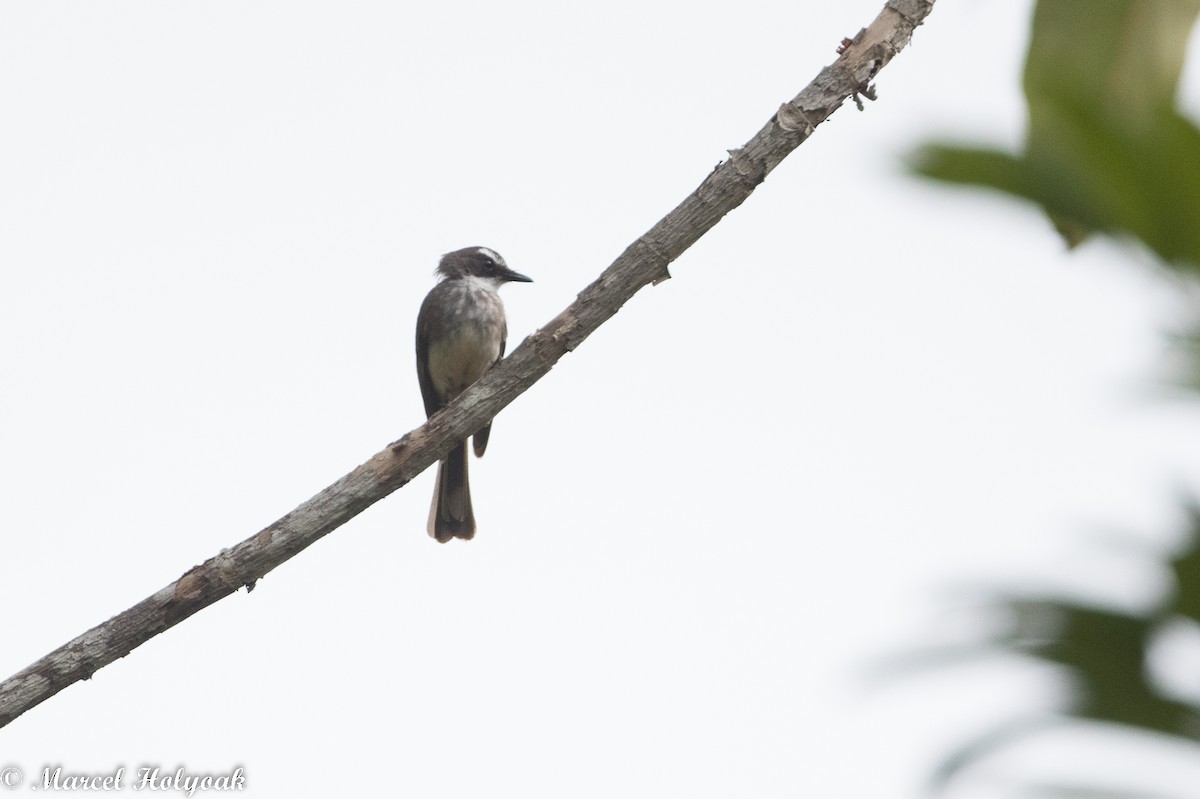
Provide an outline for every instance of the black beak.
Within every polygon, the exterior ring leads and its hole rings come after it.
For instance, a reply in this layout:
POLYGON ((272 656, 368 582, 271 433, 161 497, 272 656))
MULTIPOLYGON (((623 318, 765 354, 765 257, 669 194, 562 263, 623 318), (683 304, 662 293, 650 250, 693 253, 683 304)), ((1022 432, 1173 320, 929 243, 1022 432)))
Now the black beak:
POLYGON ((504 280, 510 282, 524 282, 529 283, 533 282, 531 278, 519 273, 505 267, 503 275, 504 280))

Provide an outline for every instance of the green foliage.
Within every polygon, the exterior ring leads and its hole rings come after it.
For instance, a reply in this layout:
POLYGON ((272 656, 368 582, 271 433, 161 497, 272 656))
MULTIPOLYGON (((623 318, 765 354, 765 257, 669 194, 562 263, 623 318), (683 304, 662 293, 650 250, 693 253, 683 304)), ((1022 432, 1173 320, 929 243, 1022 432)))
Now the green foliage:
POLYGON ((1191 27, 1200 11, 1200 0, 1039 0, 1023 79, 1030 117, 1024 152, 1016 155, 985 149, 931 143, 913 155, 915 172, 942 181, 993 188, 1040 204, 1072 247, 1092 232, 1130 236, 1142 241, 1164 261, 1190 270, 1200 269, 1200 129, 1174 109, 1191 27))
MULTIPOLYGON (((987 603, 993 613, 997 611, 1010 620, 1007 627, 972 646, 949 651, 921 653, 908 657, 908 666, 944 665, 951 658, 1000 652, 1020 655, 1056 666, 1071 677, 1072 690, 1060 714, 1013 718, 962 746, 945 759, 933 779, 934 792, 942 790, 959 772, 991 753, 1054 725, 1096 723, 1153 733, 1183 741, 1200 741, 1200 700, 1185 700, 1167 694, 1154 680, 1149 662, 1155 640, 1167 627, 1185 618, 1196 620, 1200 606, 1200 509, 1192 508, 1186 543, 1166 564, 1175 579, 1154 605, 1140 612, 1105 608, 1063 596, 993 595, 987 603)), ((1044 785, 1036 790, 1046 796, 1103 795, 1130 797, 1136 794, 1082 786, 1058 786, 1052 791, 1044 785)))
POLYGON ((1168 564, 1175 579, 1175 591, 1167 607, 1168 611, 1176 613, 1193 621, 1200 622, 1200 509, 1193 507, 1191 511, 1193 533, 1191 546, 1187 548, 1177 557, 1168 564))
MULTIPOLYGON (((1012 154, 976 146, 930 143, 911 157, 916 173, 948 183, 985 187, 1040 204, 1071 247, 1094 233, 1136 239, 1193 283, 1200 275, 1200 129, 1176 110, 1176 96, 1191 30, 1200 11, 1200 0, 1038 0, 1024 76, 1029 123, 1023 152, 1012 154)), ((953 657, 997 651, 1017 654, 1053 665, 1071 675, 1073 690, 1060 715, 1016 718, 963 745, 943 761, 932 787, 942 789, 957 773, 989 753, 1051 725, 1088 723, 1153 733, 1177 740, 1200 742, 1200 699, 1187 700, 1167 694, 1155 681, 1148 661, 1155 640, 1170 625, 1200 622, 1200 509, 1191 507, 1187 543, 1163 564, 1175 581, 1154 606, 1140 612, 1113 609, 1062 596, 993 595, 988 604, 1012 620, 1008 628, 971 648, 917 655, 911 661, 928 665, 953 657)), ((1129 797, 1147 795, 1093 786, 1033 786, 1028 796, 1129 797)), ((1195 333, 1179 338, 1192 388, 1200 390, 1200 324, 1195 333)))

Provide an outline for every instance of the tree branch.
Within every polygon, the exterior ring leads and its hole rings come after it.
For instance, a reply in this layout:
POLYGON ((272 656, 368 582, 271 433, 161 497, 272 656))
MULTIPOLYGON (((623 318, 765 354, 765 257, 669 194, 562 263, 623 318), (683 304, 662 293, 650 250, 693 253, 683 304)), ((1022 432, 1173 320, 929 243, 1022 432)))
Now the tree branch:
POLYGON ((783 106, 745 146, 732 151, 692 194, 630 246, 558 316, 522 342, 516 350, 441 412, 259 533, 195 567, 158 592, 57 649, 0 684, 0 727, 74 682, 85 679, 148 640, 241 587, 251 589, 259 578, 409 481, 446 454, 452 445, 483 425, 549 371, 564 354, 574 349, 645 285, 669 279, 668 265, 732 210, 741 204, 775 167, 847 99, 873 95, 868 83, 909 41, 913 31, 931 11, 935 0, 889 0, 874 22, 846 45, 837 61, 824 69, 798 96, 783 106))

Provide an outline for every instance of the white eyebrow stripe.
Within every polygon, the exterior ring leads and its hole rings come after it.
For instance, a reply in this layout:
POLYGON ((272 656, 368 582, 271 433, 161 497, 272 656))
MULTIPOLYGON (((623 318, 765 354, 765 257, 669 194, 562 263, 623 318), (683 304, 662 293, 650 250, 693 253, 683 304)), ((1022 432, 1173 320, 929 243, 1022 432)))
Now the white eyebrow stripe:
POLYGON ((486 247, 479 247, 477 250, 478 253, 491 259, 500 266, 507 266, 504 260, 497 252, 486 247))

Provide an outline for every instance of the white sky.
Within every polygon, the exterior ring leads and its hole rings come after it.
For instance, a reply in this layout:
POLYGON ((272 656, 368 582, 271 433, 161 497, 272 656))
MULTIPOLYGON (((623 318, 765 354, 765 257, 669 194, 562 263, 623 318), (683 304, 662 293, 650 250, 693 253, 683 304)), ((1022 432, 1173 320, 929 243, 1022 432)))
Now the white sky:
MULTIPOLYGON (((841 109, 749 199, 673 266, 675 279, 643 293, 498 419, 486 458, 471 463, 479 536, 440 547, 425 535, 432 471, 243 592, 208 609, 0 730, 0 765, 99 773, 146 764, 204 773, 244 766, 251 796, 578 797, 912 797, 941 754, 1000 720, 1050 704, 1057 684, 1046 671, 1001 662, 876 685, 863 676, 878 659, 964 629, 945 588, 973 584, 1086 586, 1126 602, 1149 596, 1160 577, 1141 560, 1099 555, 1091 534, 1115 530, 1142 544, 1165 547, 1179 529, 1179 495, 1200 485, 1200 415, 1151 389, 1162 375, 1162 331, 1181 316, 1175 294, 1139 253, 1100 241, 1069 255, 1036 211, 1005 200, 927 186, 904 176, 899 158, 923 137, 953 134, 1015 144, 1024 122, 1018 83, 1030 2, 944 2, 879 80, 879 103, 841 109)), ((553 315, 835 56, 836 43, 873 19, 882 1, 499 3, 126 2, 8 2, 0 6, 0 478, 4 484, 3 677, 254 533, 423 420, 412 355, 414 319, 440 253, 473 243, 492 247, 536 283, 506 287, 511 347, 553 315)), ((1008 764, 1055 765, 1052 774, 1098 773, 1170 787, 1200 784, 1193 754, 1057 736, 964 779, 956 796, 993 797, 1008 764)))

